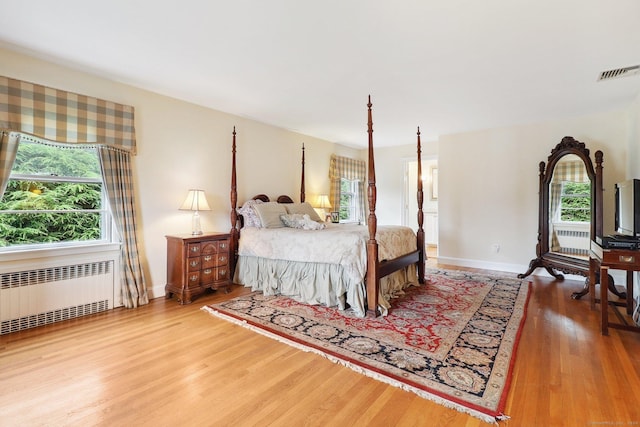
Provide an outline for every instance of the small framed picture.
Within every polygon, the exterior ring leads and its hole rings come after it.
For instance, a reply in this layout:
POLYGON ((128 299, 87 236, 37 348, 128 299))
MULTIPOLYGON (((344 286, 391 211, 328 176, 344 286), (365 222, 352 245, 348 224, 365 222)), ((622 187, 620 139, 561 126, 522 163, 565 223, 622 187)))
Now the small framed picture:
POLYGON ((331 222, 334 223, 339 223, 339 212, 331 212, 331 222))

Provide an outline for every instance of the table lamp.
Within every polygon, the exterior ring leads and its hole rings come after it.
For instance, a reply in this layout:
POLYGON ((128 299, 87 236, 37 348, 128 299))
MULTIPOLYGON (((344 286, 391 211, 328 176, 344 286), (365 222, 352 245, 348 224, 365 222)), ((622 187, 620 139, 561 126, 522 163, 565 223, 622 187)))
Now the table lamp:
POLYGON ((316 208, 321 209, 323 213, 322 216, 324 218, 325 222, 329 216, 330 218, 330 214, 326 211, 331 209, 331 206, 327 195, 323 194, 322 194, 318 196, 316 204, 316 208))
POLYGON ((202 235, 203 233, 200 223, 199 211, 211 210, 207 202, 205 195, 204 190, 194 189, 190 189, 186 198, 179 210, 189 210, 193 211, 192 224, 192 235, 202 235))

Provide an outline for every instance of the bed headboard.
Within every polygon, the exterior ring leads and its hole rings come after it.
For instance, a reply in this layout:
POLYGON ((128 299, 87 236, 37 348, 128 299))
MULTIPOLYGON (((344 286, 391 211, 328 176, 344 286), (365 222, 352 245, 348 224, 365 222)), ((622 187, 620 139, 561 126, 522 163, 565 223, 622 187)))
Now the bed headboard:
MULTIPOLYGON (((295 203, 291 197, 287 195, 281 195, 276 198, 276 202, 282 204, 291 204, 295 203)), ((249 200, 259 200, 264 203, 271 202, 271 199, 265 194, 259 194, 254 196, 249 200)), ((245 225, 245 220, 244 215, 239 211, 243 208, 241 207, 237 213, 236 216, 239 224, 239 228, 242 229, 245 225)))

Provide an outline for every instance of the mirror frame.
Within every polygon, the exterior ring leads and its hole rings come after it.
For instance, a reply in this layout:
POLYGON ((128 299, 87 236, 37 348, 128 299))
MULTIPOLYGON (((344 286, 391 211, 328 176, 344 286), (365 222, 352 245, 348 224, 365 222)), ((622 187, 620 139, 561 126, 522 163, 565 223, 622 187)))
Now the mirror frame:
MULTIPOLYGON (((573 154, 579 157, 583 162, 588 176, 591 182, 591 207, 590 240, 594 241, 597 236, 602 236, 603 224, 603 174, 602 170, 603 154, 601 150, 595 151, 595 169, 591 160, 590 152, 583 143, 569 136, 565 136, 551 152, 546 162, 539 162, 539 207, 538 242, 536 248, 536 258, 531 261, 526 272, 517 276, 523 278, 529 275, 537 268, 545 268, 548 273, 559 280, 564 280, 564 276, 554 270, 569 274, 575 274, 589 278, 589 259, 578 258, 549 251, 549 235, 550 230, 549 223, 549 201, 550 185, 556 164, 566 155, 573 154)), ((572 297, 576 300, 588 292, 588 287, 586 282, 585 287, 582 291, 574 293, 572 297)))

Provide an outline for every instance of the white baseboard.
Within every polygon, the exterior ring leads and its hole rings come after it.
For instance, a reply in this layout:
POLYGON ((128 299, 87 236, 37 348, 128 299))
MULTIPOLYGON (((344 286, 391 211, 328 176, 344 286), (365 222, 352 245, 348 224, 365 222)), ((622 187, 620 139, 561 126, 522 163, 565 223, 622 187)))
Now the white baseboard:
MULTIPOLYGON (((504 263, 498 263, 479 260, 475 260, 456 258, 445 257, 439 256, 438 261, 439 263, 464 267, 483 269, 506 272, 522 274, 528 270, 528 265, 524 265, 504 263)), ((614 279, 616 286, 625 286, 626 282, 626 276, 624 271, 618 270, 610 270, 610 274, 614 279)), ((585 277, 579 275, 567 274, 563 274, 566 280, 571 280, 585 282, 585 277)), ((553 277, 543 268, 537 268, 532 273, 532 275, 547 277, 553 277)))
POLYGON ((482 260, 476 260, 445 257, 439 256, 437 259, 438 263, 449 265, 497 271, 515 273, 523 273, 529 268, 525 265, 490 262, 482 260))

